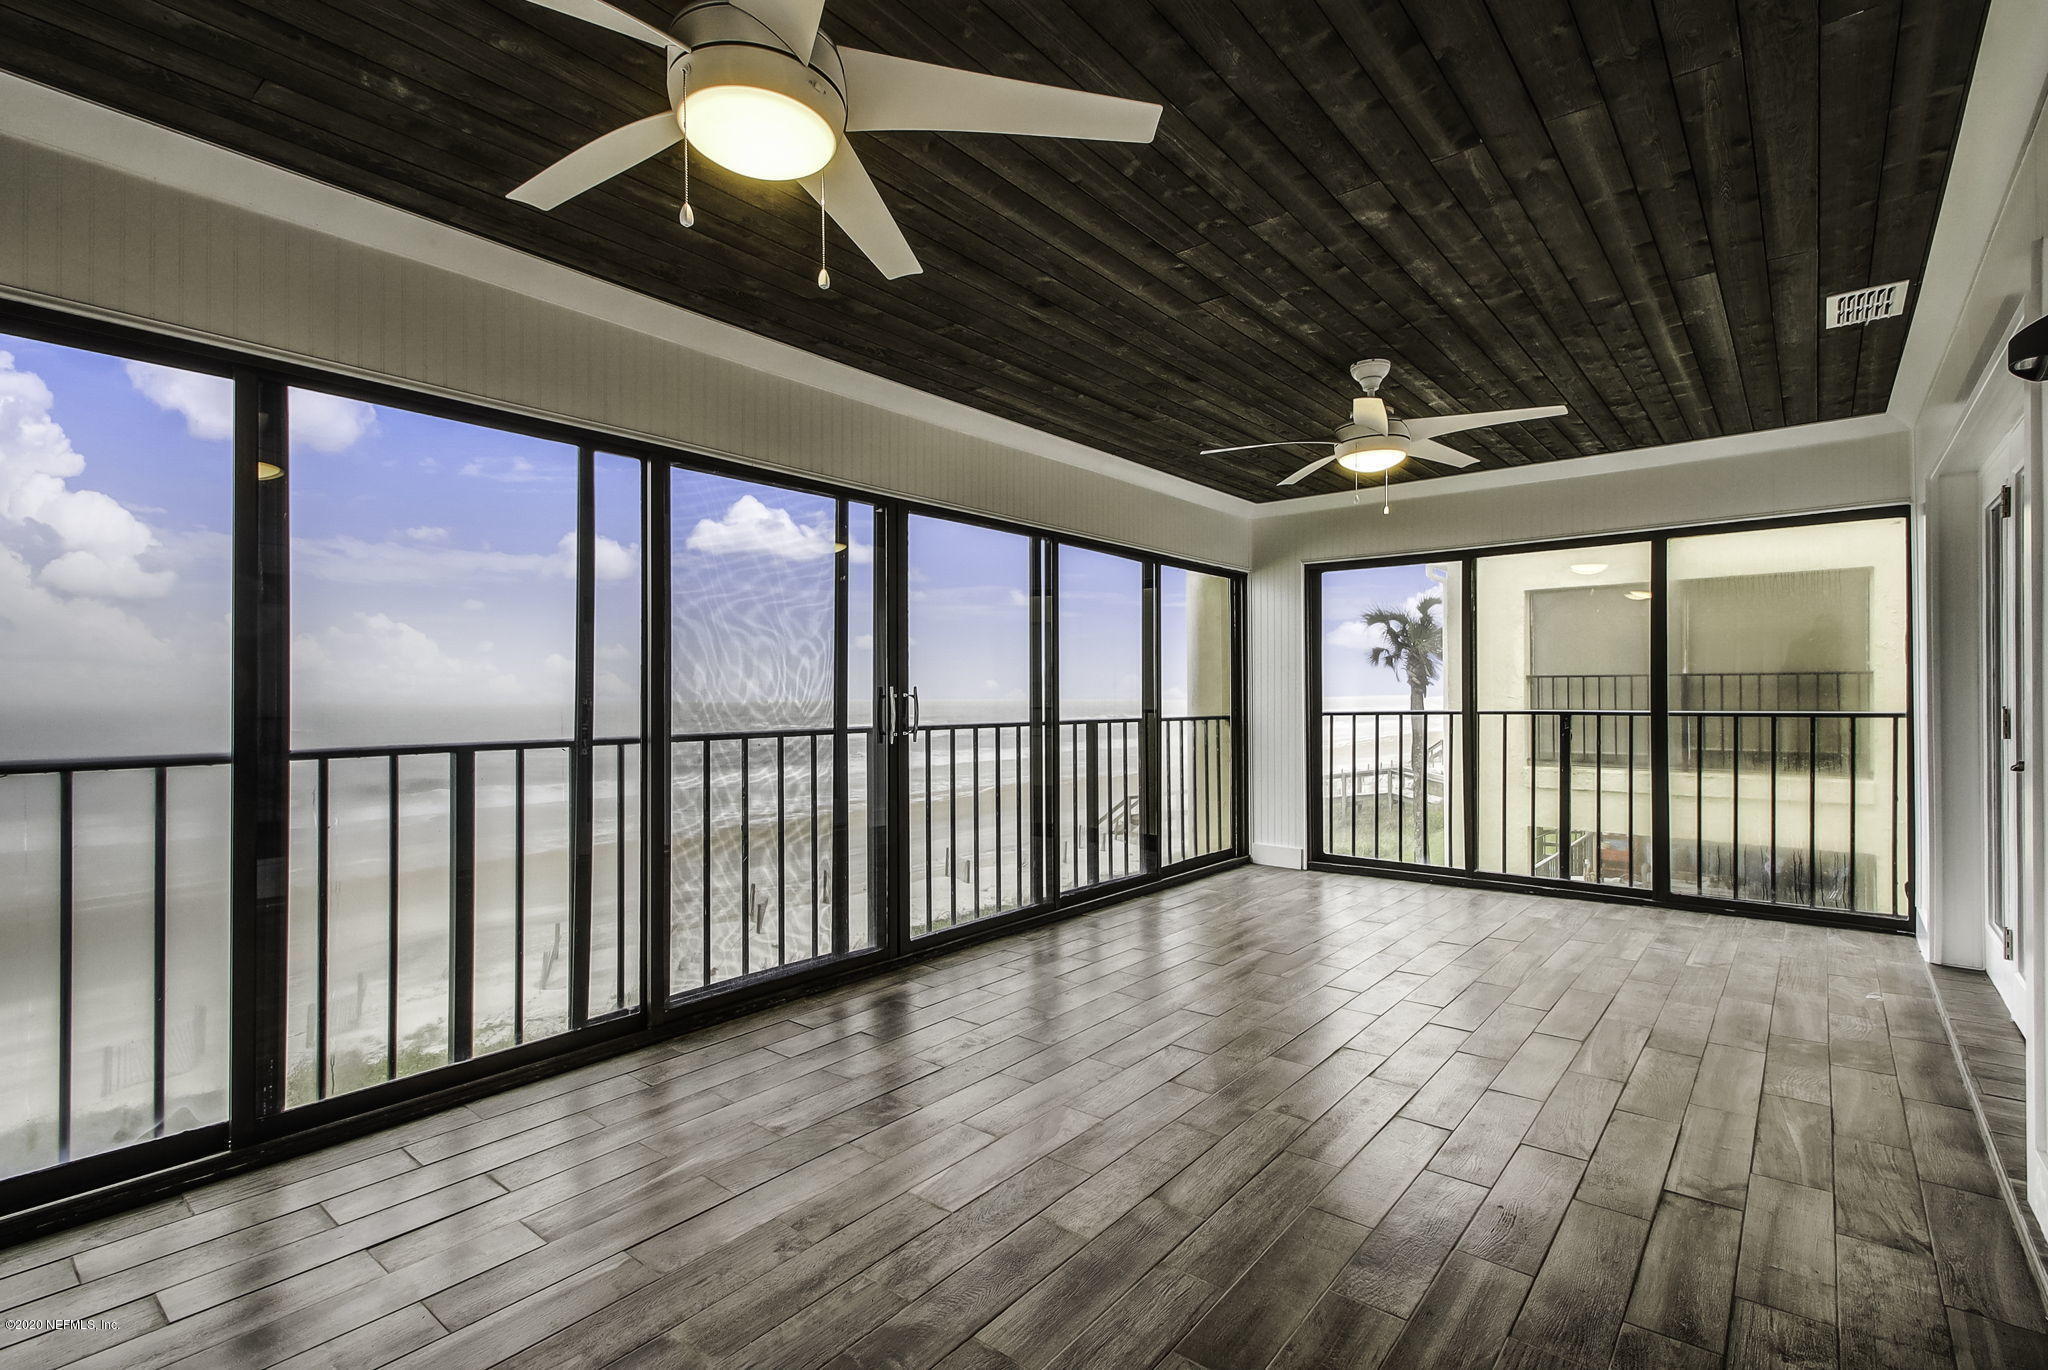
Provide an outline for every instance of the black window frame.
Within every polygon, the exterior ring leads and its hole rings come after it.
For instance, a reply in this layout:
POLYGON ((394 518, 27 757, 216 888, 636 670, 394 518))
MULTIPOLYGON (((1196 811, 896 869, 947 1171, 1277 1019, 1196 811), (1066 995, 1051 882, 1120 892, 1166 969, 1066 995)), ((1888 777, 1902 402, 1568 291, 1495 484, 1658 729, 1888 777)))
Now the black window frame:
MULTIPOLYGON (((16 1240, 581 1066, 788 999, 1240 865, 1248 860, 1246 571, 921 501, 650 438, 404 383, 363 377, 244 347, 13 301, 0 301, 0 331, 36 341, 228 377, 236 383, 233 628, 232 814, 229 1120, 0 1180, 0 1242, 16 1240), (640 990, 638 1006, 594 1017, 587 1014, 588 966, 571 962, 572 1023, 565 1032, 306 1103, 284 1107, 285 880, 289 792, 289 458, 284 408, 294 387, 568 445, 578 450, 578 527, 588 534, 591 461, 601 453, 641 463, 642 587, 640 990), (1126 879, 1060 894, 1054 878, 1030 905, 912 939, 902 935, 908 905, 892 889, 870 882, 875 945, 670 993, 666 766, 669 748, 649 741, 669 737, 669 473, 676 468, 755 481, 836 500, 842 524, 850 503, 875 507, 878 539, 914 514, 970 523, 1032 537, 1041 563, 1064 544, 1136 560, 1146 568, 1147 870, 1126 879), (1157 580, 1163 566, 1224 578, 1231 586, 1230 842, 1225 849, 1166 867, 1157 862, 1157 580), (284 467, 285 480, 256 480, 257 460, 284 467)), ((1032 608, 1040 636, 1057 625, 1057 584, 1040 584, 1032 608)), ((578 579, 578 657, 586 656, 592 609, 587 578, 578 579)), ((588 938, 588 878, 579 879, 572 949, 588 938)), ((588 740, 589 672, 578 664, 578 746, 588 740)), ((1057 777, 1043 769, 1034 779, 1037 820, 1044 823, 1057 777)), ((900 615, 901 587, 884 592, 877 566, 877 621, 900 615)), ((876 688, 889 677, 878 641, 876 688)), ((842 625, 837 652, 842 683, 847 634, 842 625)), ((33 771, 33 764, 0 763, 0 773, 33 771)), ((844 623, 844 553, 837 589, 844 623)), ((578 556, 593 555, 587 535, 578 556)))
MULTIPOLYGON (((1304 562, 1302 588, 1305 659, 1303 724, 1305 863, 1310 869, 1357 872, 1471 888, 1506 890, 1913 935, 1918 933, 1918 721, 1915 692, 1909 690, 1898 724, 1904 751, 1903 873, 1904 906, 1898 914, 1873 914, 1693 895, 1671 886, 1669 638, 1664 595, 1670 541, 1718 534, 1901 519, 1907 583, 1913 585, 1918 558, 1912 507, 1885 503, 1804 513, 1626 530, 1570 537, 1304 562), (1487 557, 1618 545, 1647 544, 1651 557, 1650 583, 1658 610, 1649 615, 1649 696, 1653 878, 1650 886, 1632 888, 1479 870, 1476 847, 1480 747, 1463 745, 1453 781, 1462 808, 1466 850, 1458 866, 1435 866, 1331 853, 1323 841, 1323 578, 1330 573, 1431 563, 1459 563, 1465 592, 1456 625, 1468 674, 1478 658, 1477 622, 1470 603, 1478 565, 1487 557)), ((1467 743, 1477 737, 1478 701, 1468 682, 1464 697, 1446 711, 1459 714, 1467 743)), ((1909 592, 1904 650, 1910 677, 1916 672, 1917 604, 1909 592)))

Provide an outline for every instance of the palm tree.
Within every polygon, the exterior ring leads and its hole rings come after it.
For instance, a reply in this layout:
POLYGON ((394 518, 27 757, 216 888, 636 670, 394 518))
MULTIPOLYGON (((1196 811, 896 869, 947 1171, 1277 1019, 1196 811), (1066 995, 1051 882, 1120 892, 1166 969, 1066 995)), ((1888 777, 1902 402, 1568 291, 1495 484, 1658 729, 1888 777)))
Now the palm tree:
MULTIPOLYGON (((1443 628, 1438 616, 1442 596, 1433 592, 1414 602, 1412 608, 1379 605, 1360 615, 1363 624, 1378 631, 1379 640, 1366 650, 1370 665, 1387 669, 1409 686, 1411 711, 1419 715, 1426 706, 1429 687, 1437 680, 1443 656, 1443 628)), ((1428 720, 1418 716, 1412 726, 1410 781, 1413 788, 1414 839, 1416 853, 1427 851, 1428 809, 1428 720)))

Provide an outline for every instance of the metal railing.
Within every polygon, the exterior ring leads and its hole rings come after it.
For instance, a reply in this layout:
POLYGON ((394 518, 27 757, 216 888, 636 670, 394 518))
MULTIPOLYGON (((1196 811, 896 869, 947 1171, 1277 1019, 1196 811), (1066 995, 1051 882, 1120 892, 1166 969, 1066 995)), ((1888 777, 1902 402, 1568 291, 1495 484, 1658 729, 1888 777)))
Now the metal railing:
POLYGON ((1235 779, 1233 771, 1234 741, 1229 715, 1190 715, 1160 719, 1162 816, 1161 825, 1162 864, 1172 865, 1225 851, 1233 844, 1235 779))
POLYGON ((1481 823, 1493 816, 1496 841, 1478 843, 1477 860, 1494 872, 1631 888, 1647 888, 1654 883, 1648 816, 1651 778, 1650 714, 1631 710, 1526 710, 1478 710, 1481 823), (1490 795, 1487 781, 1498 780, 1490 795))
MULTIPOLYGON (((1868 710, 1874 673, 1862 671, 1682 672, 1670 676, 1670 709, 1675 710, 1728 710, 1768 712, 1868 710)), ((1650 677, 1645 674, 1543 674, 1527 676, 1528 706, 1538 710, 1648 710, 1651 705, 1650 677)))
POLYGON ((1349 711, 1323 714, 1323 743, 1325 800, 1324 849, 1333 854, 1422 865, 1449 866, 1463 862, 1452 850, 1457 827, 1452 815, 1457 796, 1462 716, 1457 710, 1349 711))
MULTIPOLYGON (((1322 717, 1322 850, 1329 855, 1645 890, 1656 888, 1659 858, 1653 832, 1655 715, 1643 710, 1516 709, 1462 711, 1397 710, 1326 712, 1322 717), (1469 807, 1458 796, 1468 782, 1475 788, 1469 807)), ((1668 718, 1669 888, 1678 894, 1815 911, 1905 917, 1909 748, 1905 714, 1867 711, 1671 711, 1668 718)))
POLYGON ((1133 717, 1063 720, 1056 725, 1060 766, 1060 885, 1063 890, 1082 888, 1143 873, 1142 719, 1133 717))
POLYGON ((292 754, 291 981, 287 989, 287 1105, 301 1104, 567 1031, 572 1026, 576 882, 587 881, 591 937, 584 956, 586 1022, 634 1007, 638 998, 638 742, 612 737, 578 747, 568 740, 294 750, 292 754))
POLYGON ((1021 720, 966 724, 917 724, 908 729, 910 825, 910 920, 912 935, 922 935, 1032 903, 1032 725, 1021 720))
POLYGON ((1672 711, 1673 888, 1703 896, 1818 910, 1904 916, 1908 910, 1905 891, 1910 743, 1904 712, 1672 711))
POLYGON ((854 834, 865 826, 849 815, 841 836, 835 790, 844 782, 847 804, 865 810, 870 733, 861 729, 846 734, 845 777, 836 777, 836 735, 830 728, 676 733, 671 738, 671 984, 676 990, 701 987, 872 944, 865 918, 852 917, 848 905, 866 906, 866 874, 854 853, 865 845, 854 834), (844 904, 834 891, 845 880, 844 904))
POLYGON ((55 985, 48 1004, 16 999, 7 1004, 11 1088, 28 1092, 47 1068, 54 1090, 50 1109, 20 1108, 24 1120, 0 1137, 0 1174, 14 1174, 224 1120, 227 1113, 227 1023, 215 1010, 226 985, 218 956, 202 954, 186 972, 217 978, 213 986, 197 985, 173 1008, 173 923, 196 922, 181 930, 200 944, 226 942, 228 756, 194 755, 0 763, 0 823, 14 828, 11 799, 20 802, 19 835, 3 844, 22 858, 8 884, 10 958, 34 958, 32 923, 39 904, 50 917, 55 985), (130 973, 104 976, 109 958, 116 968, 130 973), (148 954, 134 954, 138 934, 148 954))

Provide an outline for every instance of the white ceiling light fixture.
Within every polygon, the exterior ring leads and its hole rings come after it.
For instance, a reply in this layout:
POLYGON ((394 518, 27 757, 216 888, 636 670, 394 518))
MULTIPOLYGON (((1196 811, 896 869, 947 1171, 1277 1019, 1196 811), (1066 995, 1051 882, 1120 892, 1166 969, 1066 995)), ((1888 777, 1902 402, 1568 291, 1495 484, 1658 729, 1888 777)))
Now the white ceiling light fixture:
POLYGON ((922 271, 916 257, 848 140, 849 133, 882 130, 977 132, 1142 143, 1154 138, 1161 110, 1156 104, 1058 88, 839 47, 819 29, 823 0, 701 0, 686 7, 667 31, 644 22, 604 0, 531 0, 541 5, 659 48, 666 56, 669 110, 623 126, 581 147, 510 192, 508 197, 547 210, 683 142, 685 149, 682 224, 696 222, 688 191, 688 152, 693 151, 740 175, 767 181, 798 181, 885 276, 892 279, 922 271))
POLYGON ((1624 598, 1635 601, 1646 601, 1653 598, 1653 593, 1645 589, 1632 589, 1624 592, 1624 598))
MULTIPOLYGON (((1364 393, 1352 401, 1352 421, 1338 428, 1329 454, 1318 458, 1278 483, 1283 487, 1294 485, 1333 462, 1343 469, 1360 474, 1385 474, 1412 456, 1442 467, 1459 468, 1475 465, 1479 459, 1436 442, 1434 437, 1504 424, 1560 417, 1570 412, 1563 405, 1459 415, 1429 416, 1406 420, 1391 417, 1378 393, 1393 365, 1383 358, 1355 362, 1350 373, 1364 393)), ((1323 441, 1303 440, 1262 443, 1203 450, 1205 456, 1285 446, 1324 446, 1323 441)))
POLYGON ((1592 576, 1605 572, 1608 568, 1608 563, 1601 562, 1573 563, 1569 569, 1575 574, 1583 576, 1592 576))

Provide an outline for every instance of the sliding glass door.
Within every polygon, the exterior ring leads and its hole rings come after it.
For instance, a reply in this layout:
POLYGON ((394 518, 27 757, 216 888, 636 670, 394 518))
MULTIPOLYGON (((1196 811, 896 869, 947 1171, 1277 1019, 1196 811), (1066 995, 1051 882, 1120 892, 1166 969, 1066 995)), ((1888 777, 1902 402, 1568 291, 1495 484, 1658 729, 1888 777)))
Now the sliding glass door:
POLYGON ((1145 696, 1148 614, 1147 568, 1137 560, 1064 544, 1056 549, 1058 617, 1056 648, 1058 690, 1057 711, 1059 887, 1067 892, 1140 875, 1146 872, 1145 696))
POLYGON ((1168 869, 1223 854, 1236 846, 1237 793, 1236 701, 1239 695, 1235 585, 1231 578, 1164 564, 1158 568, 1158 780, 1160 796, 1160 862, 1168 869))
POLYGON ((1908 544, 1904 517, 1864 515, 1394 560, 1312 568, 1313 660, 1314 860, 1434 871, 1483 882, 1601 888, 1712 906, 1766 908, 1887 923, 1911 919, 1908 544))
POLYGON ((1471 689, 1476 704, 1477 822, 1474 854, 1478 870, 1582 883, 1647 888, 1651 885, 1650 549, 1642 542, 1483 557, 1476 561, 1472 610, 1479 647, 1471 689))
POLYGON ((872 642, 872 510, 835 497, 676 466, 670 473, 669 803, 669 991, 674 994, 782 969, 872 944, 865 849, 853 831, 864 826, 870 724, 865 702, 871 647, 858 649, 863 670, 854 680, 855 642, 872 642))
POLYGON ((918 937, 1038 903, 1045 890, 1039 867, 1040 717, 1043 695, 1043 542, 1030 535, 923 514, 904 518, 904 675, 891 703, 896 743, 902 749, 905 773, 898 830, 906 848, 904 903, 909 936, 918 937))
POLYGON ((666 449, 37 315, 0 342, 0 497, 0 944, 0 1018, 17 1065, 0 1119, 0 1225, 20 1210, 190 1162, 198 1173, 313 1128, 343 1127, 559 1057, 624 1043, 912 954, 918 939, 958 937, 1239 857, 1241 577, 766 474, 666 449))
POLYGON ((134 1150, 169 1164, 167 1152, 219 1132, 229 1112, 227 999, 231 660, 229 633, 235 384, 225 375, 0 334, 0 758, 0 1040, 7 1042, 8 1086, 0 1103, 0 1191, 10 1204, 35 1201, 32 1173, 134 1150))
POLYGON ((1455 626, 1461 622, 1464 568, 1459 562, 1404 562, 1328 571, 1319 579, 1319 654, 1320 850, 1326 854, 1431 867, 1463 866, 1467 850, 1456 776, 1469 731, 1457 704, 1465 692, 1464 646, 1455 626))
POLYGON ((1706 896, 1835 911, 1903 912, 1909 908, 1909 586, 1904 518, 1720 533, 1671 539, 1664 617, 1670 645, 1671 882, 1674 890, 1706 896))

